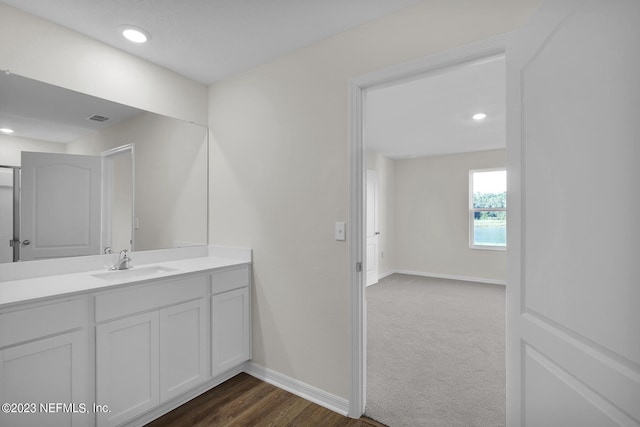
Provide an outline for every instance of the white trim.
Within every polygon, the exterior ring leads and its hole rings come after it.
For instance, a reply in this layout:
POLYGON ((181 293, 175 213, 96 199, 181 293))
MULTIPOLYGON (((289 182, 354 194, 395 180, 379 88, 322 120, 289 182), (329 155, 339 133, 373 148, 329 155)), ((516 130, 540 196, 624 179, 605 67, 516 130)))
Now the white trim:
POLYGON ((364 307, 364 297, 363 274, 356 269, 356 265, 363 262, 364 244, 364 224, 363 209, 365 176, 364 178, 363 102, 367 89, 410 81, 438 71, 505 54, 508 34, 503 34, 484 40, 383 69, 374 71, 349 80, 349 144, 348 148, 350 169, 349 178, 349 217, 351 221, 349 247, 349 312, 350 368, 349 417, 358 418, 364 413, 366 401, 366 327, 364 307))
POLYGON ((396 270, 391 270, 379 275, 379 280, 383 279, 397 272, 396 270))
POLYGON ((483 278, 467 276, 463 276, 444 274, 425 272, 406 270, 396 270, 392 273, 412 275, 426 277, 446 279, 461 281, 465 281, 481 283, 501 285, 506 285, 507 284, 506 280, 483 278))
POLYGON ((300 397, 317 404, 344 416, 348 415, 349 402, 345 399, 330 393, 273 370, 260 366, 253 362, 246 362, 244 368, 244 372, 252 376, 277 387, 292 393, 300 397))
POLYGON ((349 241, 349 343, 350 347, 349 364, 349 416, 353 418, 359 418, 365 411, 366 386, 366 342, 364 296, 364 279, 365 275, 362 268, 364 261, 364 240, 366 235, 364 218, 365 196, 364 186, 366 182, 365 159, 363 139, 363 100, 366 82, 361 79, 356 81, 349 81, 349 159, 350 163, 349 180, 349 219, 351 223, 349 241))
MULTIPOLYGON (((130 143, 101 152, 103 169, 102 174, 102 193, 101 223, 103 229, 101 235, 101 248, 100 253, 103 253, 105 246, 112 247, 111 212, 111 198, 113 191, 113 157, 123 154, 130 153, 131 169, 131 189, 132 193, 131 206, 131 217, 130 244, 129 248, 132 253, 135 249, 135 233, 136 213, 135 204, 136 200, 135 193, 135 143, 130 143)), ((111 248, 117 252, 118 248, 111 248)))
POLYGON ((106 157, 111 157, 116 155, 125 153, 134 150, 134 143, 129 143, 131 144, 127 144, 120 146, 101 152, 101 156, 106 157))
POLYGON ((506 252, 507 248, 505 246, 501 246, 495 245, 497 246, 483 245, 473 245, 469 244, 469 249, 474 250, 480 250, 499 251, 506 252))

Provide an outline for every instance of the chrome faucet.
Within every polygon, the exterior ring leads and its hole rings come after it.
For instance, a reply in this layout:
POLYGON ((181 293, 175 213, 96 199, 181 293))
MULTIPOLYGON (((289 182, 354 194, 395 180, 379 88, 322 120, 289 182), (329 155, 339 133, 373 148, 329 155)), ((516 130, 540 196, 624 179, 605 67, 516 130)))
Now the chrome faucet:
POLYGON ((110 268, 109 267, 109 271, 122 270, 126 270, 130 268, 132 268, 131 267, 130 263, 132 259, 128 256, 128 252, 126 249, 121 251, 119 255, 119 259, 115 265, 110 268))

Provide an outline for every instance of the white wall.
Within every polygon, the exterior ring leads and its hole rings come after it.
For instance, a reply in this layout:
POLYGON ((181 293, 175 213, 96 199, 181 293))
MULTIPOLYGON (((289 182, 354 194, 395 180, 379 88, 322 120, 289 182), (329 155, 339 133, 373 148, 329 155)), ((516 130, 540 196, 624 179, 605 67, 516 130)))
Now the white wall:
POLYGON ((210 217, 211 241, 216 244, 245 246, 254 248, 253 342, 254 362, 343 398, 349 396, 348 245, 334 240, 334 222, 347 220, 348 210, 348 80, 364 73, 517 29, 539 4, 539 0, 426 0, 393 14, 277 59, 214 85, 210 89, 209 117, 212 134, 211 173, 212 208, 210 217))
POLYGON ((21 151, 41 152, 62 153, 66 152, 66 144, 61 143, 44 141, 26 138, 4 135, 0 134, 0 164, 7 166, 21 166, 21 151))
POLYGON ((10 70, 12 73, 149 111, 207 125, 207 88, 185 77, 47 21, 26 13, 0 2, 0 70, 10 70))
POLYGON ((506 251, 469 249, 469 170, 502 167, 506 165, 506 150, 491 150, 478 152, 397 160, 395 169, 396 201, 396 270, 408 272, 505 282, 506 278, 506 251))
POLYGON ((395 185, 396 162, 392 159, 386 157, 372 150, 367 150, 366 161, 366 169, 376 171, 378 179, 378 198, 379 204, 378 208, 379 242, 378 265, 379 278, 396 271, 396 232, 395 228, 396 206, 395 194, 396 190, 395 185))

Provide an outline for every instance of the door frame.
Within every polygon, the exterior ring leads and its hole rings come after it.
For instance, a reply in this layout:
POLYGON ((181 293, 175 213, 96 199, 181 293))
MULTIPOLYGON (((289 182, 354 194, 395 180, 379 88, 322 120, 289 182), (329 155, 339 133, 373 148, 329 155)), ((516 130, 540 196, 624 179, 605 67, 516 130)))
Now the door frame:
MULTIPOLYGON (((366 328, 365 275, 366 271, 363 267, 366 241, 365 216, 366 176, 364 134, 364 103, 367 91, 373 88, 380 88, 412 80, 450 68, 497 56, 506 56, 508 33, 484 40, 365 74, 349 80, 349 220, 351 224, 349 235, 349 350, 350 357, 349 390, 349 417, 358 418, 364 413, 366 402, 366 328)), ((509 183, 510 191, 519 191, 519 178, 509 183), (512 182, 516 187, 511 186, 512 182)), ((510 238, 509 245, 521 243, 510 238)), ((519 218, 515 218, 515 225, 520 223, 519 218)))
POLYGON ((135 245, 135 224, 136 220, 135 199, 135 143, 129 143, 100 153, 103 159, 102 180, 102 197, 101 220, 102 229, 101 232, 101 253, 103 253, 106 246, 112 247, 112 234, 111 223, 113 187, 113 180, 114 176, 113 165, 114 157, 128 153, 130 154, 131 172, 131 192, 132 196, 131 205, 130 251, 134 251, 135 245))

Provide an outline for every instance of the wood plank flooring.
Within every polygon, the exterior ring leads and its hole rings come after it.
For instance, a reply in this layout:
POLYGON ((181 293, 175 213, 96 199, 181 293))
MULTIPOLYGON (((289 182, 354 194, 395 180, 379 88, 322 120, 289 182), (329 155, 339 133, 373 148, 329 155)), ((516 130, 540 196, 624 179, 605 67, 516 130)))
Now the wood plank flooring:
POLYGON ((245 373, 241 373, 220 385, 199 396, 150 423, 145 427, 173 427, 238 426, 307 427, 384 427, 384 425, 366 418, 354 419, 343 416, 255 378, 245 373))

